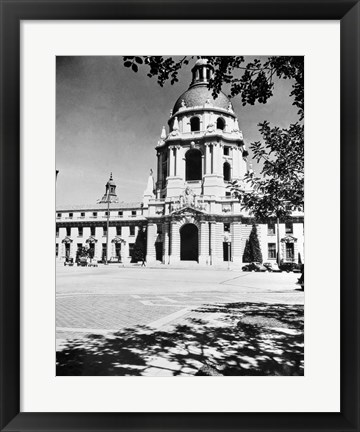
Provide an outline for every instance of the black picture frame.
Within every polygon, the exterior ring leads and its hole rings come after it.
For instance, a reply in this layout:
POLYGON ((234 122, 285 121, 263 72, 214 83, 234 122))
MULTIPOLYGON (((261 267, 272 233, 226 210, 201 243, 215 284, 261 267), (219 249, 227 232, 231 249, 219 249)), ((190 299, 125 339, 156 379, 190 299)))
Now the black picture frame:
POLYGON ((359 132, 360 6, 359 1, 349 0, 202 0, 178 0, 72 1, 0 0, 1 10, 1 84, 0 227, 1 335, 0 346, 1 360, 0 431, 209 431, 321 431, 359 431, 359 269, 359 152, 360 136, 359 132), (341 413, 52 413, 20 413, 20 404, 20 182, 20 20, 40 20, 173 19, 180 20, 184 19, 299 20, 341 20, 341 382, 341 413))

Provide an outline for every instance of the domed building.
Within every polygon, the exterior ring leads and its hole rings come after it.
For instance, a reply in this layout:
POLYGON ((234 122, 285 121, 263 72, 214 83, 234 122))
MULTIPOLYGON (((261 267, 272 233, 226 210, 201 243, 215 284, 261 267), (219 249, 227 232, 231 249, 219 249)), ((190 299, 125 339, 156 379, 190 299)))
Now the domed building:
MULTIPOLYGON (((192 262, 210 266, 230 263, 237 268, 241 268, 244 249, 254 221, 242 210, 239 202, 231 193, 228 186, 231 181, 237 180, 241 182, 248 169, 248 155, 238 121, 231 102, 222 91, 215 97, 208 87, 214 68, 204 59, 199 59, 192 69, 192 80, 190 86, 176 101, 167 123, 169 127, 163 127, 160 138, 155 148, 157 157, 156 181, 151 170, 141 203, 116 203, 116 186, 111 176, 105 194, 98 204, 76 209, 64 207, 57 209, 57 255, 60 260, 67 256, 76 257, 75 236, 78 248, 87 242, 92 244, 94 255, 99 259, 127 262, 132 259, 137 233, 146 231, 146 259, 149 264, 177 265, 183 262, 192 262), (74 220, 74 211, 82 215, 82 220, 74 220), (83 241, 79 242, 78 232, 82 232, 83 241), (109 241, 104 244, 105 231, 109 241), (71 220, 63 219, 71 216, 71 220)), ((280 256, 283 261, 303 261, 303 215, 295 215, 290 222, 280 224, 279 236, 281 240, 280 256)), ((276 231, 274 221, 256 226, 264 261, 276 261, 277 250, 276 231)))

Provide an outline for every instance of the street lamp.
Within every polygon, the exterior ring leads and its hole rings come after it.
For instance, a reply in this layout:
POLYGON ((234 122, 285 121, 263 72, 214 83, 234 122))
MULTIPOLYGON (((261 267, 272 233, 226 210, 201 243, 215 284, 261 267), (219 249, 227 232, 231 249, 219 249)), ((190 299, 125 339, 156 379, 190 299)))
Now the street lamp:
POLYGON ((276 226, 277 236, 277 264, 280 268, 280 240, 279 223, 279 217, 277 217, 276 222, 277 228, 276 226))
POLYGON ((108 263, 108 250, 109 232, 109 227, 110 209, 110 185, 108 180, 106 187, 107 189, 107 209, 106 232, 106 244, 105 259, 105 263, 103 264, 107 265, 108 263))

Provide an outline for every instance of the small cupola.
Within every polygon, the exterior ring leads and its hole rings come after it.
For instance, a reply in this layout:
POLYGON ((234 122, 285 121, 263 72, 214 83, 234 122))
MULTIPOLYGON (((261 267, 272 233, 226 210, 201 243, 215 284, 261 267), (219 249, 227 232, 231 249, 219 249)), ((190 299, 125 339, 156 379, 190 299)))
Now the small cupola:
POLYGON ((104 195, 100 201, 100 203, 111 202, 117 202, 118 199, 116 193, 116 185, 113 180, 112 173, 110 173, 110 177, 108 181, 105 186, 105 193, 104 195))
POLYGON ((208 59, 201 59, 197 60, 193 68, 192 69, 192 81, 190 87, 192 87, 196 85, 202 85, 206 84, 207 85, 213 74, 214 69, 212 65, 208 63, 208 59))

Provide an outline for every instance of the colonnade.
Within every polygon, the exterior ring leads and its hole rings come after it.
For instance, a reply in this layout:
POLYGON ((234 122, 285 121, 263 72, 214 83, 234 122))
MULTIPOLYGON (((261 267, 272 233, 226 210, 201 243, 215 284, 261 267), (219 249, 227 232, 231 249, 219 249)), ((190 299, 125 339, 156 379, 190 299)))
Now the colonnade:
MULTIPOLYGON (((210 221, 201 221, 197 224, 198 230, 198 262, 201 264, 215 265, 223 262, 224 225, 222 222, 210 221)), ((163 223, 162 237, 163 255, 163 264, 175 264, 180 262, 181 236, 180 229, 184 225, 181 221, 173 220, 172 221, 163 223)), ((231 258, 232 262, 241 264, 242 260, 241 245, 241 222, 232 222, 230 226, 231 258)), ((155 223, 149 223, 147 233, 147 262, 154 262, 156 258, 156 249, 155 244, 158 239, 157 231, 157 227, 155 223)))

